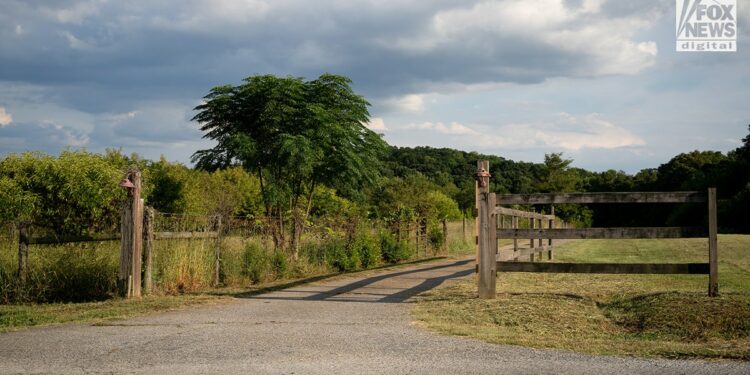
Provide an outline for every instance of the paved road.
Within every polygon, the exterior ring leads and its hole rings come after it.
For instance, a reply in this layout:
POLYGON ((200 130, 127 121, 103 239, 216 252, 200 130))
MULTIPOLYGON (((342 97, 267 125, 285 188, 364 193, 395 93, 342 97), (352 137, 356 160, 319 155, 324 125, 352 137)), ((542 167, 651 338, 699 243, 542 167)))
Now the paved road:
POLYGON ((595 357, 564 352, 495 345, 469 339, 437 335, 412 326, 408 310, 408 298, 416 293, 436 286, 448 279, 470 275, 473 270, 473 261, 442 261, 365 276, 341 278, 308 284, 280 291, 238 299, 226 305, 201 307, 121 321, 104 326, 67 325, 0 334, 0 373, 118 373, 189 374, 199 373, 290 374, 374 373, 387 374, 553 374, 566 373, 585 374, 634 373, 657 374, 750 374, 750 363, 656 360, 609 357, 595 357))

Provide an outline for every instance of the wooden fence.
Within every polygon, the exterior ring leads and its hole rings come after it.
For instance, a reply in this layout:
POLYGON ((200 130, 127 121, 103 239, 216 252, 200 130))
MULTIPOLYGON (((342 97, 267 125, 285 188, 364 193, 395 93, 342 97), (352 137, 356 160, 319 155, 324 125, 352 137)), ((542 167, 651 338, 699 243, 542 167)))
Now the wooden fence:
MULTIPOLYGON (((496 227, 502 229, 520 229, 520 219, 528 219, 528 229, 541 228, 545 228, 549 229, 567 227, 567 223, 561 220, 554 215, 554 205, 551 209, 551 214, 545 214, 532 211, 525 211, 506 207, 496 206, 494 210, 495 219, 497 223, 496 227)), ((533 236, 528 236, 529 244, 528 248, 519 246, 518 238, 513 238, 513 247, 511 253, 504 253, 498 249, 498 257, 504 260, 509 260, 518 261, 519 258, 528 256, 531 262, 543 260, 546 253, 547 260, 552 260, 554 247, 552 238, 547 239, 537 238, 533 236)))
POLYGON ((478 294, 480 298, 494 298, 496 293, 495 282, 497 272, 525 272, 647 274, 709 274, 708 296, 718 296, 717 228, 716 205, 716 188, 709 188, 707 193, 693 191, 689 192, 646 192, 511 194, 498 195, 489 192, 489 162, 479 160, 477 173, 478 239, 478 294), (498 238, 527 239, 549 240, 556 239, 623 239, 646 238, 693 238, 696 237, 708 237, 708 263, 630 264, 604 263, 546 263, 497 261, 498 238), (559 204, 563 203, 584 204, 617 203, 707 203, 708 217, 708 228, 680 227, 632 227, 610 228, 553 228, 555 227, 520 229, 516 227, 508 228, 498 228, 496 224, 496 216, 508 210, 499 205, 522 204, 526 205, 559 204))

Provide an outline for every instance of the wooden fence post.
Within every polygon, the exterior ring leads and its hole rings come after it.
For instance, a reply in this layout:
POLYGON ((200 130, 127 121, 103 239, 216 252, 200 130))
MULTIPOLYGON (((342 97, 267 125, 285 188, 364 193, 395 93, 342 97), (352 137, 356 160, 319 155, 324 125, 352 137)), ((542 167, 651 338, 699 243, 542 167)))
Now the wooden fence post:
MULTIPOLYGON (((541 218, 539 218, 537 222, 538 228, 543 229, 544 227, 543 219, 541 218)), ((538 241, 538 247, 543 248, 544 245, 543 240, 541 237, 538 241)))
POLYGON ((18 270, 17 274, 19 282, 19 286, 24 287, 27 281, 28 267, 28 248, 29 244, 28 227, 28 223, 23 221, 18 223, 19 238, 18 249, 18 270))
POLYGON ((489 161, 478 161, 478 170, 477 174, 481 183, 478 184, 478 206, 479 236, 478 240, 479 244, 479 261, 478 266, 479 270, 478 291, 479 298, 486 299, 490 299, 495 298, 497 250, 496 251, 497 243, 496 234, 497 230, 494 211, 495 203, 495 195, 489 192, 489 161))
POLYGON ((121 250, 120 267, 118 280, 118 284, 121 294, 127 298, 141 297, 141 275, 143 227, 143 202, 140 197, 141 189, 141 173, 136 169, 131 169, 128 173, 126 178, 129 182, 128 191, 128 198, 125 203, 122 214, 121 227, 121 250))
MULTIPOLYGON (((534 229, 535 225, 535 220, 532 215, 531 217, 530 215, 529 222, 529 229, 534 229)), ((530 246, 529 244, 530 249, 534 249, 535 247, 535 243, 534 238, 530 239, 530 246)), ((535 257, 533 251, 531 251, 529 257, 530 257, 530 261, 533 262, 535 257)), ((534 213, 534 210, 530 211, 534 213)))
POLYGON ((462 225, 462 236, 464 243, 466 240, 466 213, 465 210, 463 214, 462 225))
POLYGON ((216 229, 217 235, 215 245, 215 258, 214 281, 214 286, 220 285, 221 279, 221 255, 222 233, 223 228, 222 225, 222 217, 219 215, 216 220, 216 229))
MULTIPOLYGON (((513 237, 513 260, 516 261, 518 260, 517 255, 518 257, 518 242, 517 238, 513 237)), ((519 227, 519 218, 516 216, 512 216, 512 228, 514 229, 518 229, 519 227)))
POLYGON ((150 294, 153 289, 153 275, 154 229, 153 231, 155 217, 155 213, 153 207, 147 207, 144 211, 144 237, 143 241, 144 261, 144 294, 150 294))
POLYGON ((717 238, 718 232, 717 213, 716 188, 708 188, 708 217, 709 247, 709 278, 708 295, 712 297, 718 296, 719 291, 718 282, 718 240, 717 238))
MULTIPOLYGON (((555 225, 555 211, 554 204, 551 208, 551 217, 548 224, 549 229, 554 229, 555 225)), ((548 239, 548 260, 553 260, 553 239, 549 238, 551 239, 548 239)))

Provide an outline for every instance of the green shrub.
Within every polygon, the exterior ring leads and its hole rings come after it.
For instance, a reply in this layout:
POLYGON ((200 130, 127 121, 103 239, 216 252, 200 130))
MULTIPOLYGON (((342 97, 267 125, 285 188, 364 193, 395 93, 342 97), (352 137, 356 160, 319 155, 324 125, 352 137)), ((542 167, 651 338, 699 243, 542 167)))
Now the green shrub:
POLYGON ((394 263, 411 258, 411 251, 406 241, 398 241, 394 235, 386 231, 381 231, 380 236, 380 241, 381 255, 383 260, 390 263, 394 263))
POLYGON ((313 242, 303 242, 300 247, 300 258, 305 259, 310 263, 316 265, 322 265, 326 263, 326 247, 323 243, 319 241, 313 242))
POLYGON ((254 283, 256 283, 264 281, 268 274, 270 269, 270 260, 265 252, 257 242, 249 242, 247 245, 243 254, 243 261, 244 265, 243 270, 243 274, 248 277, 254 283))
POLYGON ((283 278, 287 275, 288 265, 287 257, 284 253, 280 251, 276 251, 272 256, 271 261, 272 269, 276 278, 283 278))
POLYGON ((60 246, 69 249, 64 249, 41 271, 46 280, 43 296, 45 302, 77 302, 103 300, 111 297, 117 293, 117 286, 116 282, 118 273, 117 260, 114 256, 108 256, 102 250, 82 248, 81 247, 70 249, 71 246, 60 246))
POLYGON ((441 249, 445 242, 445 237, 441 227, 436 223, 434 223, 429 226, 427 236, 428 241, 430 245, 434 251, 441 249))
POLYGON ((378 265, 382 256, 380 246, 376 239, 368 233, 364 232, 359 234, 354 244, 355 250, 359 255, 359 257, 362 268, 370 268, 378 265))
POLYGON ((353 266, 347 250, 345 242, 343 239, 332 237, 322 242, 320 245, 325 254, 326 262, 330 267, 338 271, 345 271, 353 269, 353 266))

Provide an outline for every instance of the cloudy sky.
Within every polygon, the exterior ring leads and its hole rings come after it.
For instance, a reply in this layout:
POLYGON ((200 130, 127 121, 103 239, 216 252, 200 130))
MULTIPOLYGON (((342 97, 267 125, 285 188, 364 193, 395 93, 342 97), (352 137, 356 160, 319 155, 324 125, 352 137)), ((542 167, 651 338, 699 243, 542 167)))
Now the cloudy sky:
POLYGON ((750 122, 750 2, 738 0, 739 53, 675 53, 675 0, 532 0, 486 1, 220 0, 107 1, 103 0, 0 0, 0 155, 33 149, 56 153, 66 147, 84 147, 94 152, 109 148, 185 162, 194 151, 211 146, 192 121, 193 109, 212 86, 238 83, 246 76, 266 73, 314 78, 325 72, 351 76, 356 90, 372 102, 370 126, 393 145, 449 147, 495 154, 517 160, 540 161, 545 153, 564 152, 578 166, 595 170, 620 169, 631 172, 661 164, 677 153, 696 149, 728 151, 738 146, 750 122))

